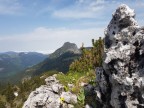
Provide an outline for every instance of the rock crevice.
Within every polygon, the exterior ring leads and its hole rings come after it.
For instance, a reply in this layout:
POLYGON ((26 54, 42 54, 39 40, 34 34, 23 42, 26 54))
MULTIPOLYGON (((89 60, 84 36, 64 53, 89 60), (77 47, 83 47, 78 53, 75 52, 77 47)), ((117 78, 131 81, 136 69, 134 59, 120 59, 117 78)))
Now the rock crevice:
POLYGON ((45 79, 46 83, 46 85, 42 85, 34 91, 30 93, 30 94, 26 102, 24 103, 23 108, 74 108, 74 104, 78 103, 77 102, 77 97, 76 95, 71 93, 72 92, 65 92, 64 90, 64 86, 61 84, 59 82, 55 77, 55 75, 54 75, 52 76, 51 76, 45 79))
POLYGON ((112 19, 109 24, 106 30, 105 31, 105 43, 104 52, 103 67, 100 67, 96 68, 97 79, 97 85, 96 89, 98 105, 99 108, 143 108, 144 106, 144 31, 143 27, 140 27, 135 19, 135 15, 134 10, 129 8, 126 4, 121 4, 116 10, 113 15, 112 19))

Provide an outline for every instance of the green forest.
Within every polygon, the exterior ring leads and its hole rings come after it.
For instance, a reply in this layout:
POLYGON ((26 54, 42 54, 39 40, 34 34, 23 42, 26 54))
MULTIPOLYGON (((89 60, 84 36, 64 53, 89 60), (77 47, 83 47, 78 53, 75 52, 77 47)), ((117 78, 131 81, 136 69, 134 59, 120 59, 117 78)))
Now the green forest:
POLYGON ((57 79, 65 86, 65 90, 68 91, 69 89, 67 85, 70 83, 74 84, 74 87, 72 88, 72 92, 78 95, 78 104, 74 106, 77 108, 83 107, 85 104, 85 102, 89 103, 92 99, 93 101, 94 102, 90 104, 95 104, 95 97, 89 97, 89 95, 84 95, 84 93, 83 89, 79 84, 82 82, 89 83, 93 85, 95 85, 95 76, 96 78, 95 72, 95 68, 101 66, 102 66, 102 57, 104 49, 103 48, 104 42, 102 38, 101 37, 97 40, 92 39, 92 47, 90 48, 85 48, 83 44, 81 47, 81 49, 80 47, 82 53, 81 56, 74 60, 69 67, 69 71, 64 73, 60 73, 59 71, 52 70, 46 71, 39 75, 39 74, 32 77, 28 79, 23 80, 19 83, 15 85, 16 84, 11 84, 10 82, 6 85, 2 85, 4 84, 0 83, 0 108, 7 108, 8 106, 11 108, 22 108, 23 103, 25 102, 31 92, 32 91, 39 87, 41 85, 45 84, 45 83, 44 79, 54 74, 57 74, 57 79), (18 93, 18 96, 15 96, 14 93, 18 93))

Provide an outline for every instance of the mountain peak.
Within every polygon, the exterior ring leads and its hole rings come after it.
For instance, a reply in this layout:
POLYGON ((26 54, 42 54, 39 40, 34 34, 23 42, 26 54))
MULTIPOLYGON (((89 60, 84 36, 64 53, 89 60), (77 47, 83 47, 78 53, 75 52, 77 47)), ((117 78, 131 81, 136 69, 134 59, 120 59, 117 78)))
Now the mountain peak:
POLYGON ((63 45, 63 46, 68 45, 77 45, 75 43, 65 42, 63 45))
POLYGON ((65 42, 61 48, 63 48, 65 50, 71 50, 69 49, 77 50, 78 49, 76 44, 75 43, 65 42))
POLYGON ((71 52, 77 54, 81 53, 80 52, 76 44, 75 43, 65 42, 62 47, 59 48, 53 53, 48 57, 53 58, 54 58, 58 57, 63 54, 67 52, 71 52))

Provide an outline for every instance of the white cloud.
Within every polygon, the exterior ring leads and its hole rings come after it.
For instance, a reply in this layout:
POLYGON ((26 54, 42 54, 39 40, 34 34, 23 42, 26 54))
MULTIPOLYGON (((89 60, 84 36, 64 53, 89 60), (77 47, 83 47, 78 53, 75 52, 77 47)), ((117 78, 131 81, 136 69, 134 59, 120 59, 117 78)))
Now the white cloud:
MULTIPOLYGON (((87 11, 73 10, 59 10, 61 11, 56 11, 52 14, 55 16, 61 18, 72 18, 76 19, 83 18, 95 18, 96 16, 94 13, 86 10, 87 11)), ((102 8, 100 7, 98 8, 97 9, 97 10, 102 8)), ((96 11, 96 8, 95 9, 96 11)))
POLYGON ((21 6, 18 1, 19 0, 0 0, 0 14, 17 14, 21 7, 21 6))
POLYGON ((72 18, 76 19, 83 18, 95 18, 99 16, 97 15, 101 12, 99 11, 105 8, 104 7, 105 1, 103 0, 79 0, 73 5, 59 10, 55 10, 52 15, 59 18, 72 18))
POLYGON ((51 52, 57 49, 58 48, 63 45, 63 43, 68 41, 71 42, 75 43, 80 47, 83 42, 85 45, 86 46, 91 46, 91 39, 96 39, 100 36, 103 36, 103 28, 99 28, 81 29, 72 29, 60 28, 52 29, 41 27, 37 28, 33 31, 34 32, 24 34, 9 36, 2 37, 0 40, 0 51, 11 51, 9 50, 16 51, 32 51, 47 52, 51 52))

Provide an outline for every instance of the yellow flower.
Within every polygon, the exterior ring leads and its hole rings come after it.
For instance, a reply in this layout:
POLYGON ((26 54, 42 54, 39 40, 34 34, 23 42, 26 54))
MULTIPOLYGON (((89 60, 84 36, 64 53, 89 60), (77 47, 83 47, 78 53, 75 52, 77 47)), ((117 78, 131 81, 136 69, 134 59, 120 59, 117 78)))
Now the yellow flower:
POLYGON ((60 102, 63 103, 64 102, 64 98, 62 97, 60 97, 60 102))

